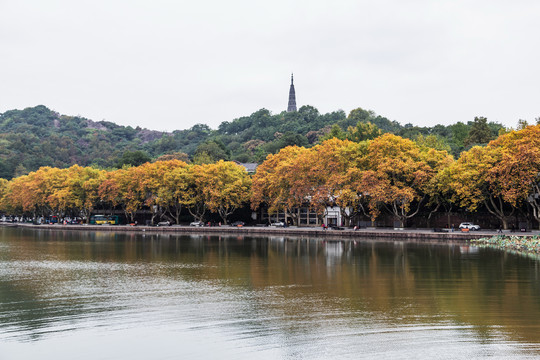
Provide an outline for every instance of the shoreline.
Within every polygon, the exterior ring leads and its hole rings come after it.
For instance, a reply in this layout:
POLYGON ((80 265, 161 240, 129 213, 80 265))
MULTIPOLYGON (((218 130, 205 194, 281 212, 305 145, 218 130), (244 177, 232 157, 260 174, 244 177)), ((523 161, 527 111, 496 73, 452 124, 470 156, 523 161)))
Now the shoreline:
MULTIPOLYGON (((451 231, 436 232, 432 229, 405 229, 371 228, 355 230, 350 229, 338 230, 309 227, 288 227, 284 228, 262 227, 236 227, 228 226, 204 227, 197 227, 177 225, 169 226, 140 226, 118 225, 79 225, 45 224, 37 225, 25 223, 0 223, 1 227, 8 227, 62 231, 93 231, 126 232, 184 234, 190 234, 197 233, 211 235, 232 235, 299 236, 330 238, 339 238, 343 240, 368 239, 389 239, 414 241, 418 240, 463 242, 490 237, 498 235, 496 230, 484 230, 471 232, 451 231)), ((540 233, 536 231, 532 233, 512 233, 512 236, 523 237, 530 237, 540 233)))
POLYGON ((540 236, 537 234, 524 236, 506 235, 495 235, 494 236, 471 240, 470 242, 478 246, 487 247, 496 249, 524 254, 540 255, 540 236))

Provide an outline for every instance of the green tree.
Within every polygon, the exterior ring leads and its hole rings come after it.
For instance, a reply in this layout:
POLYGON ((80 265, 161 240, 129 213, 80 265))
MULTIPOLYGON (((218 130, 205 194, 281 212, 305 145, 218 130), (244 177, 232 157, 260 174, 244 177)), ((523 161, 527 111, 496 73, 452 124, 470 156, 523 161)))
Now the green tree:
POLYGON ((490 128, 487 122, 487 118, 483 117, 475 117, 475 118, 468 135, 464 142, 465 145, 480 144, 486 144, 494 138, 490 128))
POLYGON ((382 131, 375 125, 370 122, 363 122, 359 121, 355 127, 349 127, 346 136, 347 139, 353 141, 358 142, 367 140, 371 140, 376 138, 382 134, 382 131))
POLYGON ((280 150, 288 146, 307 146, 309 142, 305 136, 300 134, 296 134, 293 132, 287 132, 284 134, 279 134, 277 139, 275 141, 265 144, 264 147, 267 153, 276 153, 280 150))
POLYGON ((374 112, 372 111, 365 110, 361 108, 357 108, 352 110, 351 111, 347 118, 348 122, 353 122, 351 123, 356 124, 359 122, 369 122, 369 120, 375 116, 374 112))
POLYGON ((518 123, 516 130, 521 130, 525 129, 529 125, 527 121, 527 120, 520 119, 519 118, 518 123))
POLYGON ((213 163, 220 160, 228 160, 230 156, 228 149, 226 148, 224 144, 216 140, 211 140, 200 144, 197 149, 194 156, 194 162, 199 164, 206 163, 213 163))
POLYGON ((451 148, 447 143, 444 138, 434 135, 423 136, 421 134, 416 137, 415 142, 422 148, 429 148, 441 151, 446 151, 449 153, 451 152, 451 148))
POLYGON ((344 140, 347 136, 347 134, 339 125, 335 124, 331 128, 330 132, 323 136, 318 139, 322 143, 327 140, 335 138, 342 140, 344 140))
POLYGON ((304 121, 308 123, 312 123, 317 121, 317 119, 320 115, 319 111, 314 107, 309 105, 305 105, 301 107, 300 107, 298 111, 298 112, 302 117, 304 121))
POLYGON ((146 152, 139 150, 135 151, 125 151, 120 159, 117 161, 116 166, 117 168, 121 168, 126 165, 129 166, 138 166, 151 161, 150 156, 146 152))
POLYGON ((355 126, 359 122, 370 122, 375 125, 384 132, 389 132, 396 133, 403 127, 395 121, 391 121, 387 118, 376 115, 374 111, 358 108, 352 110, 347 118, 343 121, 339 121, 338 124, 344 128, 348 128, 350 126, 355 126))

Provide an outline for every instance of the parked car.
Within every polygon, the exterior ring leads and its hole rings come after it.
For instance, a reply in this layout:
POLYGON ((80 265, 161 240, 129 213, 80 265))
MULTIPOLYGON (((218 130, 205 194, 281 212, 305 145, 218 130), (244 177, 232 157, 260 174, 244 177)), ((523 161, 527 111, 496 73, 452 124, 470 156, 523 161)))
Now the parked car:
POLYGON ((462 229, 476 230, 480 230, 480 226, 472 223, 466 222, 459 224, 459 228, 462 229))
POLYGON ((162 222, 158 222, 156 226, 171 226, 171 222, 169 221, 160 221, 162 222))
POLYGON ((196 222, 192 222, 191 221, 190 226, 200 227, 204 226, 204 223, 201 221, 194 221, 196 222))
POLYGON ((232 223, 231 226, 240 227, 246 226, 244 225, 246 224, 242 221, 236 221, 232 223))
POLYGON ((270 226, 275 227, 283 227, 285 226, 284 222, 274 222, 270 224, 270 226))
POLYGON ((333 230, 343 230, 346 228, 336 225, 337 224, 332 224, 327 227, 333 230))

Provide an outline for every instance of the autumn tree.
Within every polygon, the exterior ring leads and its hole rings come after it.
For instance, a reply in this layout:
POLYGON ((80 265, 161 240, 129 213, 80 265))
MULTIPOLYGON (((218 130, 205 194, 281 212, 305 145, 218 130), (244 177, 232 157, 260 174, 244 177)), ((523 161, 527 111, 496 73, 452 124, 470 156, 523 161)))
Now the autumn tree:
POLYGON ((65 185, 59 195, 60 198, 64 198, 67 207, 71 208, 75 214, 83 216, 88 224, 91 215, 96 204, 100 201, 99 192, 99 187, 105 178, 106 171, 93 168, 75 165, 67 169, 67 173, 65 185))
POLYGON ((162 180, 163 182, 158 193, 160 200, 166 207, 166 214, 172 218, 176 224, 180 224, 180 217, 183 205, 189 201, 187 198, 188 194, 186 191, 188 184, 186 175, 188 172, 190 166, 185 163, 179 162, 178 164, 165 173, 162 180))
MULTIPOLYGON (((445 151, 440 151, 434 148, 421 147, 425 159, 429 166, 434 170, 434 174, 426 185, 425 190, 428 197, 425 206, 429 211, 427 218, 428 228, 432 217, 441 207, 445 210, 449 220, 450 216, 450 212, 454 209, 455 204, 452 200, 452 188, 449 184, 450 181, 447 170, 454 161, 454 158, 445 151)), ((448 221, 448 227, 450 227, 450 221, 448 221)))
POLYGON ((34 216, 39 210, 36 205, 37 195, 31 191, 31 178, 27 175, 23 175, 13 179, 7 183, 4 195, 2 199, 2 209, 7 212, 12 213, 16 213, 31 212, 34 216))
POLYGON ((357 185, 359 170, 364 168, 365 143, 360 144, 351 141, 334 138, 325 141, 321 144, 309 149, 294 147, 282 149, 278 154, 269 156, 265 162, 259 166, 253 180, 253 190, 252 205, 254 209, 262 202, 268 204, 270 213, 285 209, 294 221, 298 225, 298 209, 305 206, 316 212, 321 222, 325 216, 329 207, 338 205, 347 224, 360 206, 362 198, 357 189, 357 185))
POLYGON ((225 224, 227 221, 227 217, 237 208, 243 203, 249 200, 251 194, 250 189, 251 180, 244 168, 233 163, 222 160, 212 164, 191 165, 181 170, 172 172, 166 180, 178 185, 179 192, 177 194, 179 201, 185 206, 196 221, 203 221, 205 213, 209 210, 213 212, 217 212, 225 224))
POLYGON ((491 176, 491 170, 502 158, 501 148, 488 146, 486 147, 475 146, 468 151, 463 153, 457 161, 450 166, 449 170, 452 181, 449 184, 455 192, 454 200, 461 206, 470 211, 476 211, 481 204, 504 225, 505 230, 508 226, 508 219, 513 215, 515 208, 507 203, 501 191, 501 183, 499 178, 491 176))
POLYGON ((103 201, 109 203, 112 208, 120 206, 129 222, 133 222, 136 211, 142 208, 146 197, 144 192, 139 185, 140 174, 135 166, 128 168, 123 168, 108 172, 105 179, 99 187, 98 194, 103 201))
POLYGON ((65 211, 69 206, 69 197, 66 188, 67 170, 49 167, 43 167, 29 174, 29 183, 30 187, 26 190, 34 192, 35 205, 36 209, 41 209, 41 214, 46 216, 54 213, 63 216, 65 211))
POLYGON ((308 150, 304 148, 296 146, 289 146, 282 149, 276 154, 269 155, 263 163, 257 167, 257 171, 253 178, 251 206, 255 211, 262 203, 268 204, 268 212, 272 214, 284 209, 292 218, 295 224, 298 225, 298 213, 293 210, 302 207, 306 200, 305 192, 297 191, 303 187, 304 179, 304 174, 296 168, 299 155, 308 150))
POLYGON ((98 195, 102 204, 108 207, 113 208, 118 206, 122 206, 127 219, 128 214, 125 208, 123 201, 121 185, 122 181, 125 176, 125 169, 120 169, 116 170, 107 172, 104 179, 98 188, 98 195))
POLYGON ((524 126, 520 131, 510 131, 504 134, 484 147, 474 147, 462 155, 450 169, 453 180, 451 184, 461 205, 472 211, 476 210, 482 204, 487 210, 501 222, 504 228, 508 228, 508 224, 517 207, 529 202, 533 210, 533 216, 540 221, 540 177, 540 126, 524 126))
POLYGON ((216 163, 201 166, 196 182, 206 205, 211 212, 217 212, 225 224, 227 224, 227 217, 243 204, 249 200, 251 195, 251 180, 244 167, 238 165, 232 162, 228 162, 220 160, 216 163))
POLYGON ((70 175, 69 173, 69 169, 61 169, 53 168, 53 170, 48 172, 48 178, 44 178, 49 188, 50 193, 46 199, 46 201, 54 212, 62 218, 67 215, 68 211, 73 210, 74 206, 74 199, 71 195, 68 185, 70 175))
POLYGON ((430 208, 430 212, 428 216, 428 225, 432 215, 442 207, 446 213, 447 219, 447 225, 449 229, 451 226, 450 214, 458 204, 455 192, 451 184, 452 183, 451 166, 454 161, 453 158, 446 167, 437 172, 430 186, 429 193, 429 199, 426 205, 430 208))
POLYGON ((143 204, 149 208, 151 213, 151 224, 153 225, 156 219, 164 216, 170 206, 176 206, 178 205, 170 195, 171 193, 167 186, 168 184, 165 180, 166 176, 173 170, 179 167, 184 167, 188 165, 184 162, 179 160, 171 160, 167 161, 157 161, 153 163, 146 163, 136 168, 130 169, 135 176, 132 179, 137 190, 137 193, 141 194, 144 199, 143 204))
POLYGON ((302 153, 297 159, 296 171, 304 176, 304 181, 297 183, 301 186, 297 191, 303 194, 312 209, 318 214, 321 221, 325 215, 329 206, 338 206, 348 226, 360 205, 361 196, 356 189, 355 184, 357 180, 354 169, 363 168, 363 164, 365 152, 363 144, 359 144, 348 140, 340 140, 335 138, 326 141, 302 153))
POLYGON ((531 206, 534 218, 540 222, 540 126, 535 126, 527 126, 519 131, 512 131, 491 142, 487 147, 498 149, 500 154, 497 162, 492 167, 488 169, 488 179, 492 184, 490 189, 499 193, 502 199, 508 203, 514 208, 520 205, 527 203, 531 206))
POLYGON ((9 183, 10 183, 7 179, 1 178, 0 179, 0 210, 5 210, 6 208, 6 204, 4 201, 4 199, 9 189, 9 183))
POLYGON ((36 171, 13 179, 7 185, 4 198, 4 204, 13 211, 23 213, 30 213, 34 216, 40 215, 45 216, 56 214, 63 216, 69 210, 73 210, 75 207, 73 203, 73 197, 68 188, 69 169, 62 169, 47 167, 42 167, 36 171))
POLYGON ((204 216, 207 210, 207 205, 204 198, 204 195, 201 190, 201 184, 199 178, 204 175, 204 165, 190 165, 183 171, 173 173, 178 177, 174 180, 181 184, 181 192, 180 197, 182 205, 185 206, 196 221, 204 221, 204 216))
POLYGON ((401 227, 405 226, 406 220, 416 215, 429 194, 430 185, 437 171, 452 159, 444 152, 439 152, 433 149, 422 151, 413 141, 390 134, 386 134, 368 143, 367 158, 369 162, 368 169, 362 174, 362 186, 369 195, 372 218, 378 216, 379 205, 386 209, 400 221, 401 227))

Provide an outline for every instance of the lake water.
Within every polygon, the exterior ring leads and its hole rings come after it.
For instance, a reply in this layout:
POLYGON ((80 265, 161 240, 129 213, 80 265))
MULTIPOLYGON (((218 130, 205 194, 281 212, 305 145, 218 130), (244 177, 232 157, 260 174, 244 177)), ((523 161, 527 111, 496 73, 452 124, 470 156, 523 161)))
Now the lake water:
POLYGON ((312 239, 231 237, 32 230, 0 227, 0 359, 299 359, 418 358, 422 359, 535 358, 540 356, 540 268, 537 260, 493 250, 457 245, 397 242, 378 242, 365 240, 337 242, 312 239))

